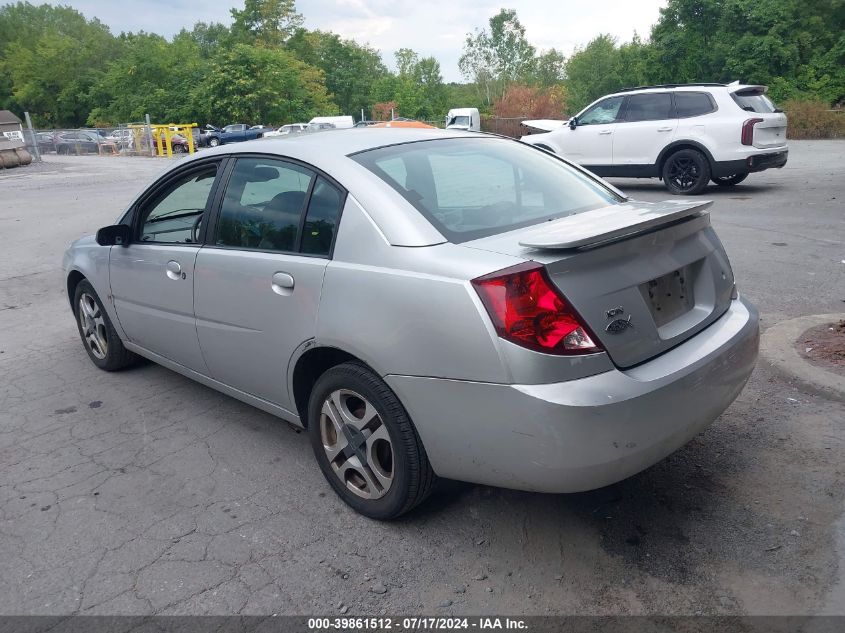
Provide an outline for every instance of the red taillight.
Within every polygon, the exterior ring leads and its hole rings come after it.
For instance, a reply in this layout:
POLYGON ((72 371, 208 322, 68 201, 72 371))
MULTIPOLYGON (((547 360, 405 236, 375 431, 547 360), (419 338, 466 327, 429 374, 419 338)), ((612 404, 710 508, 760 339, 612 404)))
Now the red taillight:
POLYGON ((581 354, 598 352, 602 349, 574 309, 549 281, 544 267, 531 261, 471 280, 493 322, 499 336, 514 343, 533 350, 553 354, 581 354))
POLYGON ((753 145, 753 140, 754 126, 758 123, 763 122, 763 118, 752 118, 747 120, 743 123, 741 137, 741 144, 744 145, 749 146, 753 145))

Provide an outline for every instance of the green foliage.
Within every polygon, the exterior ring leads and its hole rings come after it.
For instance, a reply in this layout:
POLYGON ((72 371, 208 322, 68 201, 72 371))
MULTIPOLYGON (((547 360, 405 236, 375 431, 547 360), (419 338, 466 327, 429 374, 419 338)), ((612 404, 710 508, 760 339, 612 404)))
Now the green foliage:
POLYGON ((652 30, 650 42, 644 42, 635 36, 632 42, 618 47, 610 36, 600 36, 572 55, 566 66, 570 103, 576 111, 604 94, 628 86, 661 83, 726 82, 739 80, 745 83, 768 85, 771 97, 777 102, 789 99, 817 99, 831 105, 845 101, 845 0, 668 0, 652 30))
POLYGON ((526 40, 524 27, 519 20, 514 10, 501 9, 499 13, 489 19, 489 29, 478 29, 472 34, 467 35, 462 55, 459 60, 459 68, 465 79, 474 83, 481 98, 486 106, 490 106, 494 99, 501 98, 508 86, 514 83, 528 80, 534 72, 535 64, 535 48, 526 40))
POLYGON ((230 9, 233 20, 232 34, 242 42, 255 43, 270 47, 279 46, 289 39, 302 24, 303 20, 302 16, 296 12, 295 0, 245 0, 244 10, 230 9))
POLYGON ((235 120, 244 122, 261 123, 308 120, 315 116, 337 114, 337 107, 332 103, 326 90, 322 71, 299 60, 286 50, 237 44, 230 49, 223 49, 212 59, 210 72, 201 86, 200 99, 209 105, 208 117, 212 120, 235 120))
POLYGON ((438 60, 403 48, 395 53, 397 72, 389 72, 377 50, 331 33, 305 30, 294 0, 245 0, 243 9, 232 9, 233 25, 199 22, 169 40, 147 32, 113 35, 97 19, 88 19, 71 7, 19 2, 0 6, 0 108, 30 112, 37 126, 104 125, 142 119, 148 112, 156 122, 228 123, 237 120, 249 123, 281 124, 325 114, 372 112, 375 104, 393 104, 398 115, 439 121, 450 107, 476 107, 489 114, 511 86, 524 85, 544 94, 564 94, 569 115, 601 96, 622 87, 657 83, 720 82, 741 81, 768 85, 775 102, 810 99, 828 105, 845 103, 845 0, 668 0, 648 40, 634 39, 621 45, 608 35, 599 35, 567 59, 555 48, 537 53, 515 11, 503 9, 467 37, 458 67, 470 84, 444 84, 438 60))
POLYGON ((0 103, 5 108, 30 110, 37 125, 65 125, 85 120, 91 107, 89 92, 102 76, 103 60, 110 58, 115 50, 114 40, 107 28, 95 19, 88 21, 80 14, 69 7, 35 6, 29 3, 18 3, 0 7, 0 103))
POLYGON ((325 85, 341 112, 353 115, 360 113, 361 109, 369 110, 373 102, 373 94, 376 85, 388 72, 380 57, 378 51, 350 40, 344 40, 334 33, 299 29, 288 42, 287 49, 300 59, 304 60, 322 70, 325 77, 325 85))

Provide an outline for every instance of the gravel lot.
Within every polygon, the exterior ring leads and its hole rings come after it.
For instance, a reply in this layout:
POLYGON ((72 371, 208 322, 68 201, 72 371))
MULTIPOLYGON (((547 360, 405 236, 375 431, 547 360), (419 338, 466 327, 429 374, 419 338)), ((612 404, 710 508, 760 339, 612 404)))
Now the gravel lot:
MULTIPOLYGON (((0 549, 0 614, 282 613, 287 614, 629 614, 845 614, 845 405, 798 387, 761 362, 742 396, 712 427, 675 455, 636 477, 599 491, 565 496, 538 495, 451 482, 421 508, 396 523, 379 524, 356 515, 337 500, 314 463, 307 438, 276 419, 150 363, 114 375, 98 371, 83 352, 68 305, 59 263, 67 242, 114 220, 132 195, 166 165, 157 159, 49 156, 44 164, 0 173, 0 549)), ((734 190, 711 188, 713 221, 729 252, 741 291, 761 308, 764 327, 800 315, 845 312, 845 142, 792 142, 790 162, 784 169, 756 174, 734 190)), ((657 181, 614 181, 637 198, 656 200, 669 197, 657 181)))

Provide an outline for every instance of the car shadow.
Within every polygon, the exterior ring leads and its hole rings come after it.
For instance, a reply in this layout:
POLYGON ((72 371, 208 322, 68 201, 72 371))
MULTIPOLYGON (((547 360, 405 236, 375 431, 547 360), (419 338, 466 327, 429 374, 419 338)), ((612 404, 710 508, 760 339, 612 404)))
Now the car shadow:
POLYGON ((450 523, 452 514, 471 514, 478 523, 473 545, 493 548, 499 561, 513 555, 513 549, 531 558, 551 549, 551 557, 563 559, 566 543, 589 543, 594 548, 642 572, 671 583, 688 584, 701 581, 715 558, 743 560, 750 566, 765 565, 766 547, 771 545, 759 528, 766 524, 775 532, 789 530, 761 507, 736 494, 732 481, 741 481, 743 471, 752 466, 732 426, 719 425, 654 466, 621 482, 596 490, 567 494, 546 494, 515 491, 449 481, 443 483, 428 501, 397 521, 401 524, 450 523))
MULTIPOLYGON (((686 196, 690 198, 729 198, 750 196, 779 190, 784 187, 778 183, 770 183, 754 184, 742 183, 732 187, 726 187, 713 184, 708 185, 701 193, 694 196, 686 196)), ((664 194, 669 199, 676 198, 666 188, 662 182, 654 180, 620 181, 610 179, 607 181, 628 195, 634 192, 647 192, 657 194, 664 194)), ((680 199, 685 196, 676 196, 680 199)))

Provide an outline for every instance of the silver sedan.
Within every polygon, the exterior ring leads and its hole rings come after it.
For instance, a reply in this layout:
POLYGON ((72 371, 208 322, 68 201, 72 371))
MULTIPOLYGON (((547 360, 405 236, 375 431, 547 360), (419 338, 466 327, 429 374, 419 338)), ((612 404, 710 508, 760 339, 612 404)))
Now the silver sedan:
POLYGON ((134 199, 115 224, 72 243, 64 258, 67 291, 85 349, 95 366, 108 371, 126 368, 140 355, 308 430, 318 464, 336 493, 359 513, 385 520, 412 509, 429 495, 439 477, 532 491, 569 492, 596 488, 621 480, 661 460, 715 420, 743 389, 758 355, 758 315, 738 293, 731 268, 703 202, 638 203, 584 170, 550 154, 515 141, 469 133, 406 129, 356 129, 329 134, 265 140, 218 148, 179 162, 134 199))

